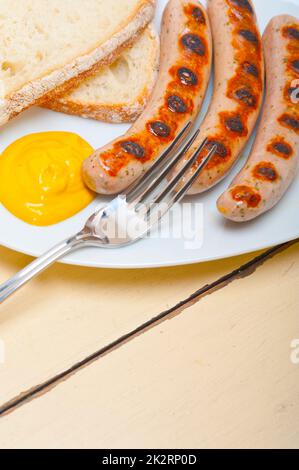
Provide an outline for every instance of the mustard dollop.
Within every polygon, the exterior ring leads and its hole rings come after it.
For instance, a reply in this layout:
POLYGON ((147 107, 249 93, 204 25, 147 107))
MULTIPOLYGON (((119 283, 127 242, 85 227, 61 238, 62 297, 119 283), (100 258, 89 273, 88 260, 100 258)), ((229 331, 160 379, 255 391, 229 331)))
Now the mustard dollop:
POLYGON ((83 209, 94 199, 95 195, 85 186, 82 178, 81 167, 84 160, 93 152, 93 148, 78 135, 66 132, 47 132, 28 135, 16 141, 7 148, 0 157, 0 202, 15 216, 27 223, 38 226, 46 226, 58 223, 74 215, 83 209))

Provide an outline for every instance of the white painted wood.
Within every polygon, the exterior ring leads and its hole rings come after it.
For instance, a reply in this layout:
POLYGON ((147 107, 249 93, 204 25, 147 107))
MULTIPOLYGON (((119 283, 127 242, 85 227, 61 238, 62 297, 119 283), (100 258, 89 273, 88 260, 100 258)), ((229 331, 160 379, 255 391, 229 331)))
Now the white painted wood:
MULTIPOLYGON (((184 447, 284 447, 293 448, 299 446, 299 364, 291 363, 291 341, 299 337, 298 307, 299 303, 299 246, 295 245, 266 263, 250 276, 236 281, 200 301, 174 318, 161 324, 78 372, 54 388, 0 420, 0 440, 2 447, 94 447, 101 448, 154 447, 184 447)), ((139 282, 134 296, 129 303, 132 308, 144 294, 139 282)), ((179 290, 179 280, 171 281, 173 293, 179 290)), ((20 322, 20 312, 10 320, 14 324, 20 322)), ((48 282, 53 289, 55 282, 50 272, 48 282)), ((25 325, 32 315, 27 312, 23 321, 25 325)), ((41 324, 48 315, 48 311, 40 319, 41 324)), ((154 289, 151 297, 156 297, 158 290, 154 289)), ((165 281, 164 294, 168 297, 165 281)), ((128 304, 124 301, 124 313, 128 304)), ((21 346, 20 353, 27 350, 21 346)), ((51 330, 49 335, 55 336, 51 330)))
MULTIPOLYGON (((0 338, 5 346, 6 352, 6 362, 0 365, 0 407, 6 402, 53 377, 151 319, 163 311, 175 306, 179 302, 185 299, 201 287, 232 271, 253 257, 253 254, 228 260, 186 267, 180 267, 168 269, 115 271, 57 265, 26 286, 10 300, 0 306, 0 338)), ((30 262, 28 257, 0 248, 0 283, 30 262)))

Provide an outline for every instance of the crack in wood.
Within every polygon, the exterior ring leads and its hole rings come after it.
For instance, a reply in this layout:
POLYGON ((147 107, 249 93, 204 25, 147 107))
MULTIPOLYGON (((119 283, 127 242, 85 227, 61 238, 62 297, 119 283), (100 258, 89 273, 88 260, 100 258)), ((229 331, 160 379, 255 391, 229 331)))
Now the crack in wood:
POLYGON ((205 297, 226 287, 231 283, 239 279, 246 278, 252 274, 267 261, 293 245, 299 242, 299 239, 280 245, 270 249, 233 271, 213 282, 202 287, 186 299, 180 302, 173 307, 163 312, 144 323, 128 333, 117 339, 71 367, 43 383, 33 387, 22 393, 0 407, 0 417, 3 417, 11 413, 20 407, 50 391, 58 385, 68 379, 77 372, 90 365, 94 362, 112 352, 165 321, 170 320, 179 315, 184 311, 198 302, 205 297))

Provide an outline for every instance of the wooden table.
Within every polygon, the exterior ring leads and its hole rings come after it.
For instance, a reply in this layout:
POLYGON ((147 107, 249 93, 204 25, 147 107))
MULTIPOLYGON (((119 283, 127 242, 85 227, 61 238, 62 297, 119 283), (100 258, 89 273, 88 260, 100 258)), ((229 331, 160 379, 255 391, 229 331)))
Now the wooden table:
MULTIPOLYGON (((299 448, 299 242, 268 251, 216 262, 176 268, 138 271, 99 270, 57 265, 27 286, 16 296, 0 308, 0 351, 5 352, 0 369, 0 448, 196 448, 267 447, 299 448)), ((0 282, 30 262, 27 257, 0 247, 0 282)))

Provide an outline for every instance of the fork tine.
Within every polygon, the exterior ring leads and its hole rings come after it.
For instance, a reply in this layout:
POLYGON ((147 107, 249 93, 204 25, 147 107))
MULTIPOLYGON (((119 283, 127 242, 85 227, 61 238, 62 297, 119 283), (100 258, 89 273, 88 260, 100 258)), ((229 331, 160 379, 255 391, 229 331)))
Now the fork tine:
MULTIPOLYGON (((147 208, 146 215, 150 228, 158 223, 168 211, 172 208, 174 204, 178 202, 182 199, 198 177, 205 168, 213 156, 214 156, 217 149, 216 144, 209 152, 208 154, 202 161, 196 170, 193 174, 179 191, 175 194, 173 198, 167 201, 166 205, 161 207, 163 200, 171 191, 170 187, 177 185, 179 182, 180 178, 176 177, 174 179, 166 189, 163 193, 165 193, 165 196, 160 195, 158 203, 156 201, 147 208), (153 211, 152 209, 158 209, 153 211), (172 182, 175 181, 175 184, 172 182)), ((191 161, 195 159, 195 155, 198 159, 200 152, 206 143, 205 141, 198 150, 194 154, 190 160, 191 161)), ((187 165, 184 166, 185 170, 188 171, 188 169, 186 170, 187 165)), ((187 167, 190 168, 191 164, 187 167)), ((183 174, 183 171, 179 172, 183 174)))
POLYGON ((152 203, 157 204, 164 200, 170 193, 178 184, 185 175, 189 169, 191 169, 198 159, 202 151, 206 145, 208 139, 205 139, 200 146, 193 154, 192 156, 183 167, 175 176, 163 191, 152 203))
POLYGON ((161 174, 156 178, 144 192, 140 194, 140 197, 138 201, 134 201, 135 203, 139 202, 139 203, 143 204, 146 199, 154 192, 167 176, 170 172, 179 162, 185 153, 189 150, 199 134, 200 130, 197 130, 180 151, 176 154, 174 158, 170 159, 167 165, 163 170, 161 174))
POLYGON ((195 172, 193 174, 180 190, 176 193, 172 201, 172 205, 181 200, 192 186, 193 184, 202 172, 206 167, 215 154, 217 149, 217 145, 214 145, 207 155, 202 161, 199 165, 195 172))
MULTIPOLYGON (((162 204, 164 198, 159 197, 159 204, 155 204, 156 201, 148 207, 145 214, 149 225, 149 230, 160 221, 169 210, 178 202, 182 199, 203 170, 204 170, 211 159, 215 154, 217 147, 215 144, 214 147, 210 150, 208 154, 202 161, 196 170, 180 190, 176 193, 172 199, 168 200, 164 207, 160 205, 162 204), (151 209, 156 209, 154 211, 151 209)), ((173 180, 170 185, 165 189, 166 197, 169 193, 168 188, 173 185, 173 180)), ((198 159, 198 153, 199 148, 194 154, 191 160, 194 160, 196 154, 198 159)), ((175 180, 177 185, 180 179, 176 177, 175 180)), ((205 142, 199 147, 202 149, 206 142, 205 142)))
POLYGON ((172 153, 181 142, 185 136, 188 130, 190 130, 192 124, 190 120, 174 140, 169 146, 142 177, 138 181, 133 183, 133 184, 128 190, 127 197, 127 201, 131 202, 141 194, 146 188, 146 184, 160 167, 164 163, 166 162, 166 157, 172 153))

